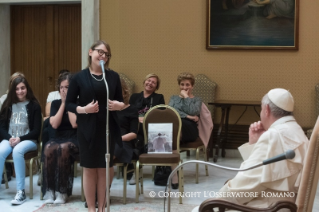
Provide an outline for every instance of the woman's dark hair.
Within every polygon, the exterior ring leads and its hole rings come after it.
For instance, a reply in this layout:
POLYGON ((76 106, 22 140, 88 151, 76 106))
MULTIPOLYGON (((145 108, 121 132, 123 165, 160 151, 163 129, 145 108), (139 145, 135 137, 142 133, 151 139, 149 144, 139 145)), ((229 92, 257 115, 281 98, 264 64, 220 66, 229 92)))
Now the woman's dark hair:
POLYGON ((19 101, 19 100, 16 94, 16 88, 18 84, 23 83, 25 84, 27 90, 26 99, 28 100, 36 103, 39 104, 39 103, 32 90, 25 77, 19 76, 13 80, 8 93, 7 97, 2 106, 0 113, 0 119, 7 117, 9 111, 9 107, 11 109, 12 104, 18 103, 19 101))
POLYGON ((66 69, 63 69, 59 71, 59 76, 63 74, 64 73, 70 73, 70 71, 66 69))
POLYGON ((69 84, 72 77, 72 74, 69 72, 65 72, 61 74, 60 74, 58 79, 57 81, 56 88, 60 93, 60 86, 62 81, 67 80, 68 80, 69 84))

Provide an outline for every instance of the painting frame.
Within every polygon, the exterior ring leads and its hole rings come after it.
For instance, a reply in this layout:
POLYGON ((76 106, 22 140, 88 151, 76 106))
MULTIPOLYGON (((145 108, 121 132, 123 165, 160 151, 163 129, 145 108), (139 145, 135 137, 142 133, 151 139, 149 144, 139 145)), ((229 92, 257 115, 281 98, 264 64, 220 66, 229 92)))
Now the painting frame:
MULTIPOLYGON (((290 24, 286 26, 291 28, 289 28, 289 33, 278 27, 276 32, 275 27, 270 26, 268 31, 263 28, 263 32, 267 32, 271 34, 272 32, 277 34, 277 37, 271 41, 273 35, 269 36, 269 38, 262 37, 257 31, 247 35, 241 34, 235 36, 244 38, 237 41, 234 39, 235 35, 227 35, 232 32, 237 31, 232 26, 223 20, 221 20, 228 16, 221 13, 224 11, 218 12, 214 11, 215 8, 213 7, 212 2, 216 5, 216 2, 220 2, 224 1, 229 3, 231 2, 233 3, 237 1, 244 2, 251 4, 248 0, 207 0, 207 16, 206 21, 207 25, 206 30, 207 30, 206 37, 206 50, 221 50, 225 49, 238 50, 242 49, 255 50, 299 50, 299 0, 294 0, 295 4, 293 9, 294 13, 294 17, 287 18, 283 17, 277 17, 269 19, 265 16, 262 20, 260 15, 258 20, 260 20, 264 22, 269 21, 273 21, 270 23, 277 23, 274 21, 280 22, 277 20, 285 21, 289 21, 290 24), (287 40, 285 36, 289 37, 287 40), (259 44, 256 42, 260 42, 262 44, 259 44), (258 41, 259 37, 262 38, 258 41), (258 44, 254 44, 254 41, 258 44)), ((233 18, 229 20, 234 20, 240 23, 240 22, 245 23, 241 20, 247 20, 247 18, 245 19, 240 16, 235 16, 227 15, 233 18), (237 17, 241 17, 237 19, 237 17)), ((234 7, 229 9, 236 9, 235 5, 234 7)), ((250 4, 248 9, 251 9, 250 4)), ((226 11, 229 12, 230 10, 226 11)))

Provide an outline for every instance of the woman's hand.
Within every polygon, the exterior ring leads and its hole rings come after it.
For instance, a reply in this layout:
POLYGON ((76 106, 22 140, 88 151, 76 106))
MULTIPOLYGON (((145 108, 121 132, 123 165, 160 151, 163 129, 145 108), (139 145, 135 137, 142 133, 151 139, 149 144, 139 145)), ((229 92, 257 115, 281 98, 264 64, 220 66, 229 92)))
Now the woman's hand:
POLYGON ((64 92, 60 92, 61 99, 62 103, 65 103, 66 97, 67 94, 64 92))
POLYGON ((110 112, 111 111, 115 111, 123 109, 124 105, 125 106, 123 102, 121 102, 114 100, 109 100, 108 104, 110 112))
POLYGON ((144 117, 138 117, 140 123, 143 123, 144 117))
POLYGON ((183 98, 185 98, 189 97, 189 93, 188 90, 181 90, 180 92, 180 96, 183 98))
POLYGON ((189 116, 185 117, 195 122, 198 122, 199 121, 199 117, 195 115, 196 116, 192 116, 188 115, 189 116))
POLYGON ((14 137, 16 138, 10 138, 9 140, 11 147, 15 147, 20 141, 20 138, 18 137, 14 137))
POLYGON ((87 113, 98 113, 99 111, 99 107, 98 102, 97 100, 94 104, 94 99, 91 103, 87 104, 84 108, 84 112, 87 113))

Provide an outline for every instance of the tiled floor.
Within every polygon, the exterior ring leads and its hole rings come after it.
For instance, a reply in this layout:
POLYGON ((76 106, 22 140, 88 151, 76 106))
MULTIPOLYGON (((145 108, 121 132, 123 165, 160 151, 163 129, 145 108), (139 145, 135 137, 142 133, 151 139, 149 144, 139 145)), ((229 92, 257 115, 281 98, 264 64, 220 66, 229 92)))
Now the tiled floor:
MULTIPOLYGON (((208 178, 205 174, 200 174, 199 180, 199 184, 195 184, 195 164, 188 164, 184 166, 185 186, 185 192, 192 192, 193 197, 187 197, 183 198, 183 203, 193 205, 198 205, 203 201, 211 196, 213 191, 218 191, 227 179, 231 178, 236 174, 235 172, 223 170, 215 167, 209 167, 209 174, 208 178)), ((0 185, 0 212, 32 212, 44 204, 44 200, 40 201, 40 188, 36 184, 38 178, 37 174, 34 178, 34 197, 31 201, 28 197, 26 202, 19 206, 11 206, 10 201, 15 195, 15 179, 13 178, 9 183, 9 189, 5 189, 4 185, 0 185)), ((146 201, 151 199, 150 192, 153 191, 157 194, 154 198, 161 199, 158 195, 162 195, 159 192, 164 190, 164 187, 159 186, 155 186, 151 180, 151 167, 144 167, 144 194, 140 196, 140 201, 145 200, 146 201)), ((218 160, 217 164, 237 168, 242 161, 238 156, 237 152, 228 151, 226 157, 218 160)), ((115 197, 121 197, 123 189, 123 178, 118 179, 114 178, 111 190, 111 199, 115 197)), ((81 188, 80 177, 76 177, 74 183, 73 194, 68 201, 81 201, 81 188)), ((128 198, 135 199, 135 186, 129 185, 127 187, 127 194, 128 198)), ((319 190, 318 188, 313 210, 319 212, 319 190)), ((182 153, 183 161, 192 160, 196 157, 193 155, 186 157, 186 153, 182 153)), ((26 181, 26 190, 27 196, 29 191, 29 179, 27 176, 26 181)), ((200 173, 205 173, 204 169, 204 165, 200 165, 200 173)), ((178 204, 176 199, 172 200, 172 204, 178 204)), ((80 175, 81 168, 78 166, 78 172, 80 175)), ((191 207, 189 211, 191 211, 191 207)))

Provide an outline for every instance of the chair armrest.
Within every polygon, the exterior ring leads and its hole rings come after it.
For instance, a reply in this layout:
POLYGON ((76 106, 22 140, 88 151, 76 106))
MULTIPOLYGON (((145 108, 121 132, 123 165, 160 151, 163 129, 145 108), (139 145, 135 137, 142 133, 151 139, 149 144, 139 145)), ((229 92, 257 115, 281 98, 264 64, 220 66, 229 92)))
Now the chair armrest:
POLYGON ((208 199, 203 202, 202 203, 199 208, 199 212, 212 212, 214 208, 219 208, 219 212, 224 212, 226 208, 227 209, 231 209, 236 210, 247 212, 254 212, 258 211, 263 212, 272 212, 277 211, 284 208, 288 209, 292 212, 296 212, 297 211, 297 207, 295 203, 288 201, 279 201, 273 204, 267 208, 261 208, 251 207, 243 205, 241 205, 231 202, 225 200, 217 199, 208 199))

